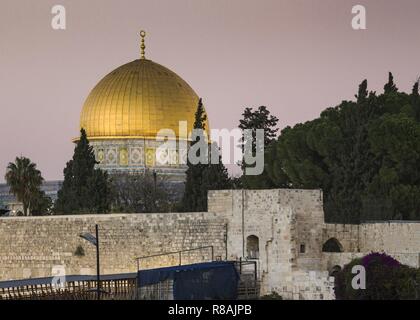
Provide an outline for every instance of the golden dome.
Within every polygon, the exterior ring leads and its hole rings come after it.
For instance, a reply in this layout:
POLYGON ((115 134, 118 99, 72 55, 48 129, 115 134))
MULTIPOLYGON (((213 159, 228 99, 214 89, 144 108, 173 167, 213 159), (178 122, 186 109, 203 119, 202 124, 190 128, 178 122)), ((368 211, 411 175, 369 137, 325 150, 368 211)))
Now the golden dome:
MULTIPOLYGON (((188 133, 192 130, 199 97, 192 88, 181 78, 175 73, 161 65, 143 58, 131 62, 119 67, 104 77, 90 93, 85 102, 81 114, 80 127, 85 129, 89 139, 113 139, 136 138, 154 139, 159 130, 167 128, 173 130, 178 138, 186 138, 179 130, 179 121, 187 121, 188 133)), ((205 129, 209 129, 208 122, 205 129)))

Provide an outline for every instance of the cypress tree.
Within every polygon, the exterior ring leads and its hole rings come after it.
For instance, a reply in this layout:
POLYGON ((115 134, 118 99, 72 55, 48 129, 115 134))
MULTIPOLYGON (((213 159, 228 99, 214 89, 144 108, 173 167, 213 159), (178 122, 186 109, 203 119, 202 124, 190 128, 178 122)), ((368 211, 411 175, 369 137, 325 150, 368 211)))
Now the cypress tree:
POLYGON ((415 116, 418 122, 419 120, 420 122, 420 103, 419 88, 419 84, 420 78, 413 86, 411 96, 411 101, 412 107, 414 111, 415 116))
POLYGON ((111 199, 110 198, 111 193, 109 180, 107 173, 99 169, 95 169, 96 161, 92 146, 90 146, 85 130, 81 128, 81 133, 80 138, 75 148, 72 160, 68 161, 64 170, 64 179, 62 187, 58 193, 58 198, 55 205, 55 213, 104 213, 109 211, 111 199))
POLYGON ((398 90, 398 89, 395 84, 393 80, 393 76, 391 72, 389 72, 388 78, 388 82, 384 87, 384 91, 385 95, 387 93, 397 92, 398 90))
POLYGON ((413 84, 412 94, 413 96, 418 97, 419 95, 419 81, 416 81, 414 85, 413 84))
MULTIPOLYGON (((204 192, 205 188, 203 188, 203 176, 205 168, 204 163, 192 164, 188 156, 187 159, 187 164, 188 168, 186 172, 186 180, 185 189, 182 201, 182 207, 183 211, 205 211, 206 205, 205 197, 207 196, 204 192)), ((207 119, 202 102, 202 99, 199 99, 198 106, 195 115, 194 129, 200 129, 205 130, 205 123, 207 119)), ((190 148, 194 146, 202 137, 198 136, 191 142, 190 148)), ((200 156, 200 150, 197 151, 197 156, 200 156)))
MULTIPOLYGON (((230 187, 230 180, 226 169, 221 161, 220 156, 218 164, 203 163, 193 164, 190 161, 189 157, 187 157, 187 162, 188 168, 186 172, 186 180, 185 189, 181 205, 183 211, 191 212, 198 211, 207 211, 207 194, 209 190, 216 189, 225 189, 230 187)), ((206 127, 205 123, 207 119, 202 102, 200 98, 195 116, 194 129, 202 129, 203 134, 206 127)), ((204 136, 198 136, 190 143, 192 148, 204 136)), ((201 150, 197 150, 197 155, 199 158, 201 150)))
POLYGON ((363 102, 367 97, 368 95, 367 84, 367 80, 365 79, 359 86, 358 94, 356 96, 358 104, 359 103, 363 102))
MULTIPOLYGON (((206 166, 204 174, 204 181, 203 185, 206 189, 205 192, 207 196, 208 190, 219 190, 228 189, 232 187, 232 182, 227 170, 223 163, 219 148, 218 149, 216 143, 214 143, 213 149, 214 147, 217 151, 218 162, 214 164, 210 163, 206 166)), ((207 211, 207 205, 206 208, 207 211)))

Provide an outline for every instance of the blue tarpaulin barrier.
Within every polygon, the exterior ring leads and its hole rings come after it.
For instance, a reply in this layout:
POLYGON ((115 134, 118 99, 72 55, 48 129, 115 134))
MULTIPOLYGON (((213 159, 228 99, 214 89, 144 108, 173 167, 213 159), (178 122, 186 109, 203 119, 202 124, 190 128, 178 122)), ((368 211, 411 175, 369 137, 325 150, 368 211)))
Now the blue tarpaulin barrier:
POLYGON ((141 287, 152 285, 169 279, 173 279, 173 294, 175 300, 195 300, 218 299, 236 299, 239 276, 234 264, 234 262, 210 262, 194 264, 138 271, 138 286, 141 287))

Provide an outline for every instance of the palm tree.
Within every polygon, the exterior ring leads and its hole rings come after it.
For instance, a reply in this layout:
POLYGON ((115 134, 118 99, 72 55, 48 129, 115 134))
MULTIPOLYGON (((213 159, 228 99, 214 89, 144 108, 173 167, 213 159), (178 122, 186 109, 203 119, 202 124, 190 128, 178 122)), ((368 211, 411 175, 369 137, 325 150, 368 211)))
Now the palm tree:
POLYGON ((27 157, 17 157, 14 163, 9 163, 5 177, 6 181, 10 188, 10 192, 16 197, 17 201, 22 202, 25 216, 30 215, 31 209, 31 204, 35 199, 38 196, 43 179, 40 171, 36 168, 36 164, 31 162, 27 157))

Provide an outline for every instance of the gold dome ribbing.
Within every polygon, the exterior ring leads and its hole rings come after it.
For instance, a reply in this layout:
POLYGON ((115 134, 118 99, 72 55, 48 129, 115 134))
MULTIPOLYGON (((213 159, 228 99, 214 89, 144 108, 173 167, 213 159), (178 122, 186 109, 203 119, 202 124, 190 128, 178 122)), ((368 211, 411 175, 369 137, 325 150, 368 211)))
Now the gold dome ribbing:
POLYGON ((165 128, 174 130, 178 138, 187 138, 179 136, 178 122, 184 120, 188 122, 188 132, 190 132, 194 123, 194 117, 198 102, 198 97, 191 87, 181 78, 176 74, 168 69, 150 60, 144 59, 138 59, 116 69, 103 78, 89 94, 81 112, 80 127, 86 130, 89 139, 104 139, 139 138, 154 139, 158 131, 165 128))

